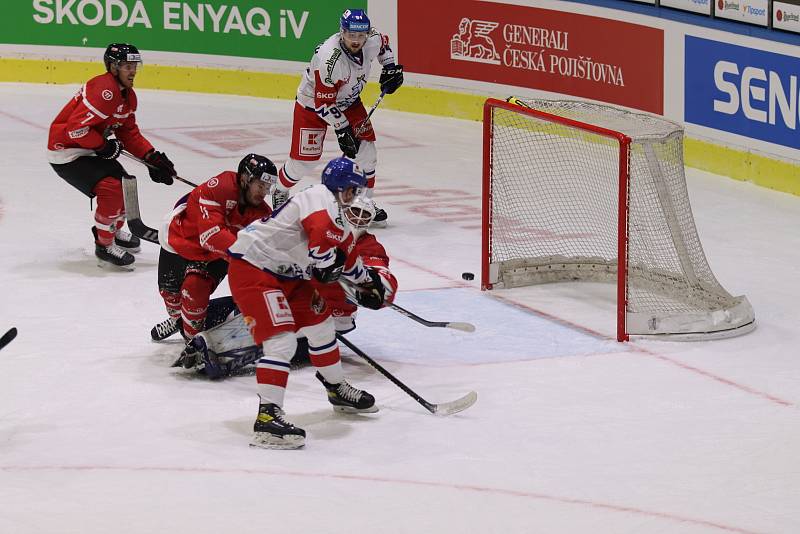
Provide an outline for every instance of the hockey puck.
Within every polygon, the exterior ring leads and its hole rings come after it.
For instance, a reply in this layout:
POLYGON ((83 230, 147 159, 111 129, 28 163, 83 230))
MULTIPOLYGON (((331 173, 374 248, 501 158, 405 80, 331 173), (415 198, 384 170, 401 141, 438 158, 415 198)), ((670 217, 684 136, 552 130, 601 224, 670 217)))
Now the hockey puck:
POLYGON ((469 281, 473 280, 474 278, 474 274, 470 272, 465 272, 461 274, 462 278, 463 279, 469 281))

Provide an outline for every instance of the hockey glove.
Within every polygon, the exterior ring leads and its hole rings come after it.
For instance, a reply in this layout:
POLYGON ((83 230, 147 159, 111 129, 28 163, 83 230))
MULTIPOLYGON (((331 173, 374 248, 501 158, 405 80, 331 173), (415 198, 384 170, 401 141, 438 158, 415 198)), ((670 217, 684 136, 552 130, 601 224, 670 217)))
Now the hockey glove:
POLYGON ((161 183, 172 186, 173 178, 176 174, 174 166, 165 153, 153 150, 146 154, 144 159, 149 165, 149 173, 152 180, 157 183, 161 183))
POLYGON ((384 66, 379 80, 381 91, 392 95, 403 83, 403 66, 399 64, 394 65, 388 65, 384 66))
POLYGON ((312 276, 318 281, 322 283, 331 283, 336 281, 340 278, 346 259, 346 254, 341 249, 337 248, 336 251, 336 258, 333 264, 324 268, 312 267, 312 276))
POLYGON ((124 147, 122 142, 116 139, 107 139, 104 145, 95 151, 96 155, 99 157, 110 160, 117 159, 121 153, 124 147))
POLYGON ((384 306, 386 289, 379 274, 374 269, 365 269, 372 280, 359 286, 355 294, 357 302, 360 306, 375 310, 379 310, 384 306))
POLYGON ((335 130, 338 142, 341 149, 345 156, 351 159, 355 159, 357 153, 360 145, 360 140, 355 136, 351 126, 347 125, 346 127, 335 130))

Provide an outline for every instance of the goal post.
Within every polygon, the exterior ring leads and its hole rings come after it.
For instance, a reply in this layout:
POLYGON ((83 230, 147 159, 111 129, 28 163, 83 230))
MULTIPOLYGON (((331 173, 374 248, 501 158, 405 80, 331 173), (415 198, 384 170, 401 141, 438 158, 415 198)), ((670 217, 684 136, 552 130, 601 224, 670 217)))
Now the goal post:
POLYGON ((657 116, 605 105, 566 100, 526 100, 510 97, 510 102, 490 98, 484 104, 483 215, 481 289, 510 288, 549 282, 582 281, 605 281, 617 284, 617 340, 623 341, 634 335, 692 339, 728 337, 749 332, 755 327, 754 312, 745 296, 733 297, 715 279, 700 243, 689 202, 683 166, 683 130, 680 125, 657 116))

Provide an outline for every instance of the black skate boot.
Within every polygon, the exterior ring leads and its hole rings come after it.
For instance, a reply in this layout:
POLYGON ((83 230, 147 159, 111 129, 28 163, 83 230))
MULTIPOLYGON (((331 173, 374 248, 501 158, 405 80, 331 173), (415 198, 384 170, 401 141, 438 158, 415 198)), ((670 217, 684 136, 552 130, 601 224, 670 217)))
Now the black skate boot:
POLYGON ((284 419, 284 411, 274 403, 262 403, 259 407, 259 412, 254 427, 254 436, 251 446, 272 449, 296 449, 304 446, 306 433, 303 429, 296 427, 284 419))
POLYGON ((103 267, 112 267, 131 271, 135 268, 134 264, 135 260, 134 256, 118 246, 114 242, 110 245, 106 246, 97 243, 97 231, 95 227, 92 227, 92 232, 95 238, 96 249, 95 254, 98 260, 98 266, 103 267))
POLYGON ((377 206, 377 203, 375 206, 375 214, 373 219, 369 227, 376 228, 386 228, 388 223, 387 220, 388 216, 385 210, 377 206))
POLYGON ((318 371, 315 377, 322 382, 326 389, 328 394, 328 400, 333 406, 334 411, 349 413, 373 413, 378 411, 374 397, 365 391, 356 388, 352 386, 345 380, 338 384, 332 384, 326 381, 318 371))
POLYGON ((118 246, 132 253, 141 251, 141 241, 138 237, 123 229, 121 229, 116 231, 114 243, 118 246))
POLYGON ((180 329, 180 318, 170 317, 155 325, 151 330, 151 338, 155 341, 161 341, 177 333, 180 329))

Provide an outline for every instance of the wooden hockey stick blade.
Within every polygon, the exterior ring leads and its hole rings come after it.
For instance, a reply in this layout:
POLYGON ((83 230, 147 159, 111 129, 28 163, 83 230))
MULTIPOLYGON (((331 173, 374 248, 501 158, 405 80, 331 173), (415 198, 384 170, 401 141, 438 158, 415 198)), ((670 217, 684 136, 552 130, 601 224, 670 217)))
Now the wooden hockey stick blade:
POLYGON ((336 334, 337 339, 365 361, 377 371, 397 386, 430 412, 435 415, 445 416, 457 413, 468 408, 477 401, 477 395, 474 391, 456 400, 450 402, 439 404, 430 403, 410 388, 345 337, 340 334, 336 334))
POLYGON ((401 314, 427 327, 434 327, 449 328, 471 333, 475 331, 475 326, 470 323, 464 322, 431 321, 425 319, 394 303, 393 303, 388 306, 401 314))
POLYGON ((0 339, 0 350, 10 343, 16 337, 18 332, 16 327, 13 327, 7 331, 0 339))
POLYGON ((447 416, 460 412, 472 406, 477 400, 477 393, 474 391, 470 391, 469 393, 460 398, 450 402, 445 403, 435 404, 433 413, 436 415, 447 416))
POLYGON ((158 244, 158 231, 145 225, 140 218, 140 213, 138 201, 138 191, 136 178, 132 176, 124 176, 122 180, 123 195, 127 221, 128 226, 132 233, 140 238, 153 243, 158 244))
POLYGON ((445 327, 460 330, 466 332, 475 332, 475 326, 470 323, 462 322, 448 322, 445 327))

